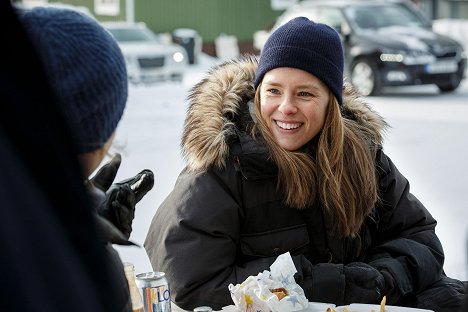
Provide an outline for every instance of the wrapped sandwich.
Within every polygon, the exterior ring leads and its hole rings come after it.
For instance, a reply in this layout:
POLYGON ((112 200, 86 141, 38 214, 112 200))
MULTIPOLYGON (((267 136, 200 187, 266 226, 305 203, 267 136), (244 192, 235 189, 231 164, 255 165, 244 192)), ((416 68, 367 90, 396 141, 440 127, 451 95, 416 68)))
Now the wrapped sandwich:
POLYGON ((229 287, 233 301, 238 310, 242 312, 246 311, 265 312, 296 311, 305 310, 308 306, 308 301, 301 287, 295 282, 294 275, 297 272, 289 252, 279 256, 276 260, 270 267, 270 271, 265 270, 256 276, 249 276, 243 283, 235 285, 230 284, 229 287))

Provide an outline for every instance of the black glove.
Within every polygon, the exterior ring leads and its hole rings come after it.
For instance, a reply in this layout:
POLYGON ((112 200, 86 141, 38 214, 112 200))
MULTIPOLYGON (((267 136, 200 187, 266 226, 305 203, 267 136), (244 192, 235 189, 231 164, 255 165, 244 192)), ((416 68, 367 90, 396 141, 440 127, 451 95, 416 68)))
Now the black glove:
POLYGON ((113 184, 106 193, 106 199, 98 208, 98 213, 117 227, 128 240, 132 231, 132 224, 135 214, 135 210, 136 200, 134 192, 131 189, 129 185, 125 184, 120 185, 118 184, 113 184))
POLYGON ((303 255, 292 257, 298 271, 295 276, 296 281, 303 289, 308 300, 311 301, 333 303, 339 305, 353 303, 376 303, 380 302, 385 283, 383 275, 377 270, 369 265, 359 262, 351 263, 347 265, 328 263, 323 263, 314 265, 307 259, 303 255))
POLYGON ((384 276, 375 268, 363 262, 353 262, 344 266, 344 272, 346 284, 344 298, 345 303, 379 303, 383 296, 382 292, 384 291, 385 281, 384 276))
POLYGON ((92 183, 92 185, 105 192, 109 189, 113 182, 116 176, 121 163, 121 155, 118 153, 116 153, 109 162, 101 167, 97 172, 92 179, 88 181, 92 183))
POLYGON ((294 277, 297 283, 304 291, 306 297, 309 301, 318 302, 324 302, 333 303, 338 305, 342 305, 344 300, 344 290, 343 265, 339 264, 325 263, 314 265, 303 255, 296 256, 292 256, 297 272, 294 277))
MULTIPOLYGON (((121 162, 120 154, 116 154, 109 163, 103 166, 89 182, 90 185, 104 192, 105 196, 101 202, 95 202, 99 215, 103 216, 118 228, 127 239, 129 238, 132 230, 132 224, 135 213, 135 206, 154 185, 154 176, 152 171, 145 169, 135 176, 116 183, 112 183, 116 175, 121 162)), ((96 190, 92 193, 98 193, 96 190)))

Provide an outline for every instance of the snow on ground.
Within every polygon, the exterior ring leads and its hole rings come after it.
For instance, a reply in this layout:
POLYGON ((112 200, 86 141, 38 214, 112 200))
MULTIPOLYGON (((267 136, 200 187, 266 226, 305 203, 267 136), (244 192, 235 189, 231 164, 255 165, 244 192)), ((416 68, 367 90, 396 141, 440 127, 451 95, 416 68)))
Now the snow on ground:
MULTIPOLYGON (((466 200, 468 173, 468 141, 465 136, 468 125, 468 83, 465 79, 462 86, 453 94, 438 95, 434 86, 428 86, 391 90, 390 95, 368 98, 373 107, 385 117, 391 125, 384 148, 400 170, 410 180, 413 193, 424 203, 438 221, 437 231, 446 253, 446 272, 452 277, 468 280, 467 248, 466 243, 468 227, 468 212, 466 200)), ((117 130, 116 140, 112 150, 122 153, 122 164, 116 181, 133 175, 146 167, 155 172, 155 186, 137 206, 131 240, 142 246, 152 218, 159 205, 171 190, 180 171, 184 165, 179 146, 187 104, 186 98, 191 87, 200 80, 211 66, 217 63, 217 59, 202 55, 199 64, 191 67, 182 83, 165 83, 148 86, 134 86, 130 88, 128 104, 123 118, 117 130)), ((128 247, 116 246, 123 261, 135 263, 137 273, 159 269, 152 268, 143 247, 128 247)))

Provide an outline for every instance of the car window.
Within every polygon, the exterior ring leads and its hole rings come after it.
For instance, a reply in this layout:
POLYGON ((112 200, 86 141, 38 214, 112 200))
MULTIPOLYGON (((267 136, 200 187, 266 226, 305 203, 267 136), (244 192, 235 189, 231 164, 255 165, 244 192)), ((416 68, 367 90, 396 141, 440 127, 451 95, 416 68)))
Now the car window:
POLYGON ((425 25, 424 21, 416 14, 409 9, 402 5, 384 5, 380 6, 362 6, 350 7, 346 9, 346 14, 349 16, 350 20, 353 20, 356 26, 361 29, 376 29, 385 27, 398 26, 420 27, 424 27, 425 25), (374 13, 378 11, 378 14, 374 13))
POLYGON ((297 10, 293 10, 289 12, 287 11, 282 15, 279 18, 273 29, 274 30, 286 23, 290 20, 297 17, 302 16, 303 16, 313 21, 318 21, 318 9, 313 7, 308 7, 304 9, 301 8, 297 10))
POLYGON ((303 16, 315 22, 323 23, 328 25, 332 27, 340 33, 343 27, 345 27, 348 29, 348 25, 344 16, 340 9, 336 8, 328 7, 313 7, 309 6, 304 8, 287 12, 280 17, 277 22, 273 30, 284 24, 288 21, 294 18, 299 16, 303 16))
POLYGON ((157 36, 150 32, 149 30, 140 28, 114 28, 109 30, 118 42, 123 42, 146 41, 158 41, 158 40, 157 36))
POLYGON ((339 9, 335 8, 329 8, 325 7, 320 10, 320 11, 318 15, 318 22, 326 24, 332 27, 338 31, 340 33, 341 29, 344 25, 345 21, 344 17, 342 13, 339 9))

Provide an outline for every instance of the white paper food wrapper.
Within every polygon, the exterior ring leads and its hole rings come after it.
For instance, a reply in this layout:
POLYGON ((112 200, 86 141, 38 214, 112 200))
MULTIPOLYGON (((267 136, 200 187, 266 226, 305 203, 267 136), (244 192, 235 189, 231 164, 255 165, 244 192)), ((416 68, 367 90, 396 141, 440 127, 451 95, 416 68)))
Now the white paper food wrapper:
POLYGON ((295 282, 294 275, 297 271, 289 252, 280 255, 270 267, 271 272, 266 270, 255 276, 249 276, 245 281, 240 284, 235 285, 231 284, 228 287, 231 293, 232 299, 235 305, 240 311, 267 312, 299 311, 308 307, 308 301, 302 288, 295 282), (288 295, 280 300, 270 290, 276 288, 283 288, 287 290, 288 295))

